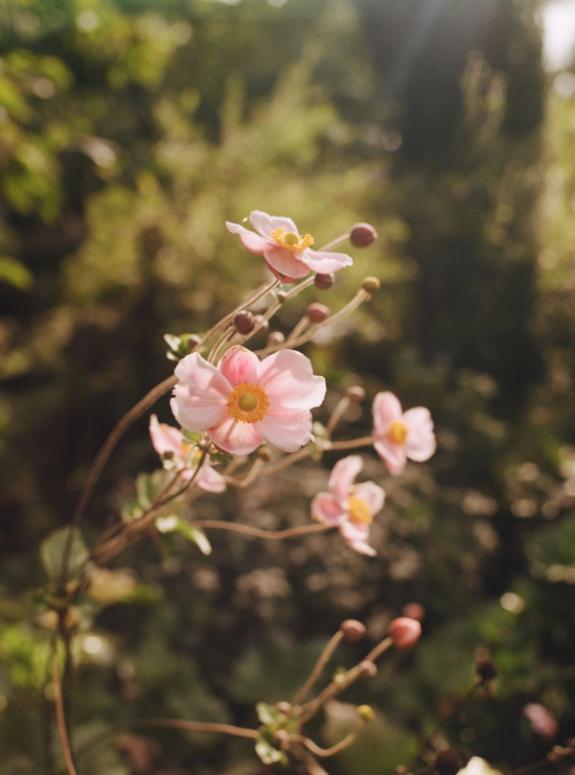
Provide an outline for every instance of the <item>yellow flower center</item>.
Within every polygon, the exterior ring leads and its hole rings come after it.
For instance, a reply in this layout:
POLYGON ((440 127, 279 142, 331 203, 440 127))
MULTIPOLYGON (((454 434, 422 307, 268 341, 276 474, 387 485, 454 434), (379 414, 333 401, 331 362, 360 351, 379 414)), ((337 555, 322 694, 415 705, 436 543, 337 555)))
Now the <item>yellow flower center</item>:
POLYGON ((362 525, 370 525, 373 520, 373 515, 366 501, 356 496, 352 496, 349 498, 348 505, 349 517, 352 522, 362 525))
POLYGON ((404 445, 406 440, 408 430, 405 424, 398 420, 393 420, 388 431, 387 435, 390 440, 394 443, 400 445, 404 445))
POLYGON ((268 412, 269 406, 269 399, 266 393, 258 384, 243 383, 236 386, 230 394, 227 401, 228 415, 234 419, 240 422, 254 423, 262 420, 268 412))
POLYGON ((283 227, 279 227, 272 231, 272 237, 277 245, 292 252, 300 252, 314 244, 315 241, 312 235, 307 233, 302 236, 294 232, 287 232, 283 227))

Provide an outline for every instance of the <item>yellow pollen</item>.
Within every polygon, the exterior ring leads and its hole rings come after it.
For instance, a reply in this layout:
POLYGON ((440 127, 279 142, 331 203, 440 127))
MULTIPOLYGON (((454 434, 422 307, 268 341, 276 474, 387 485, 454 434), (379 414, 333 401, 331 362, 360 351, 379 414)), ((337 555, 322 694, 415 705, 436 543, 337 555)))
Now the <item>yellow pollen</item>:
POLYGON ((304 235, 300 235, 294 232, 287 232, 283 227, 279 227, 273 230, 271 235, 277 245, 292 252, 300 252, 314 244, 315 241, 312 235, 307 233, 304 235))
POLYGON ((400 445, 404 445, 406 440, 407 434, 407 429, 406 425, 402 422, 398 420, 393 420, 391 424, 387 434, 389 439, 394 443, 400 445))
POLYGON ((258 384, 242 383, 235 387, 229 396, 227 401, 228 415, 239 422, 254 423, 262 420, 268 412, 269 406, 269 398, 263 389, 258 384))
POLYGON ((373 520, 373 515, 366 501, 356 496, 351 496, 349 499, 349 516, 352 522, 362 525, 370 525, 373 520))

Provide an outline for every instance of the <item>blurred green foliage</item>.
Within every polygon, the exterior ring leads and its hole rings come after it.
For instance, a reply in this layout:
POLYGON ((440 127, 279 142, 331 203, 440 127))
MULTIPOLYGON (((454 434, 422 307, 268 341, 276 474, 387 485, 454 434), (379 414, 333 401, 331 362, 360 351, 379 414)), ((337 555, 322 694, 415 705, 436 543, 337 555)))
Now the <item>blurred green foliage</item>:
MULTIPOLYGON (((38 546, 52 530, 67 523, 92 458, 117 417, 171 371, 162 334, 201 331, 262 280, 263 268, 222 227, 256 208, 289 215, 323 242, 360 220, 372 221, 382 236, 322 300, 342 304, 365 273, 380 275, 384 288, 371 306, 329 340, 307 349, 334 390, 361 380, 371 393, 390 387, 408 404, 430 405, 439 431, 439 451, 432 463, 410 469, 401 482, 385 480, 389 504, 374 531, 379 557, 367 562, 327 535, 278 546, 218 535, 209 558, 175 532, 120 557, 120 573, 84 595, 74 613, 76 672, 70 712, 81 775, 147 773, 246 775, 260 771, 248 742, 130 728, 136 718, 169 716, 257 725, 255 703, 282 700, 301 682, 326 638, 349 616, 367 621, 372 638, 381 637, 390 618, 412 599, 426 606, 425 636, 414 653, 386 662, 375 679, 341 699, 374 704, 379 714, 354 747, 328 765, 333 774, 385 775, 410 759, 440 718, 445 739, 497 763, 519 764, 540 758, 550 744, 535 735, 521 714, 526 701, 542 702, 554 713, 565 736, 574 725, 575 539, 573 524, 575 477, 573 199, 575 187, 573 73, 544 76, 535 2, 504 0, 289 0, 283 4, 252 0, 229 4, 206 0, 3 0, 0 4, 0 406, 2 583, 0 594, 0 732, 5 775, 63 772, 44 674, 54 620, 47 609, 38 546), (473 655, 478 645, 489 648, 500 671, 494 698, 473 697, 453 712, 473 680, 473 655)), ((326 483, 325 466, 314 466, 198 506, 201 516, 244 519, 269 529, 307 520, 309 499, 326 483)), ((90 541, 134 493, 134 475, 157 465, 142 421, 122 444, 97 491, 84 533, 90 541)), ((345 701, 332 709, 317 732, 331 744, 350 721, 345 701)), ((341 663, 361 657, 360 645, 343 649, 341 663)), ((382 466, 372 458, 367 476, 383 481, 382 466)), ((286 309, 279 325, 294 324, 298 310, 286 309)))

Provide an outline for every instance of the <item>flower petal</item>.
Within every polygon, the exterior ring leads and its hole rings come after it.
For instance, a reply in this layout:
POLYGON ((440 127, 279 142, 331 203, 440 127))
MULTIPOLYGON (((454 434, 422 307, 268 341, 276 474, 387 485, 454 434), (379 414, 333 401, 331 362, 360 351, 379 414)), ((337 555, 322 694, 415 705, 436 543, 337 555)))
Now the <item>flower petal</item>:
POLYGON ((424 407, 416 407, 407 411, 403 416, 403 420, 408 430, 406 441, 406 448, 407 456, 411 459, 418 462, 423 462, 429 459, 434 453, 436 449, 436 442, 433 427, 433 422, 429 410, 424 407))
POLYGON ((297 234, 297 228, 294 222, 289 218, 285 217, 271 216, 263 211, 255 210, 250 213, 249 219, 257 232, 263 236, 271 239, 271 235, 274 230, 278 228, 282 228, 287 232, 293 232, 297 234))
POLYGON ((384 461, 389 472, 395 475, 401 474, 405 466, 407 459, 405 446, 396 444, 385 437, 378 439, 377 436, 374 442, 374 446, 377 452, 384 461))
POLYGON ((372 413, 373 413, 374 431, 375 435, 385 435, 389 429, 390 424, 393 420, 401 418, 402 414, 402 409, 398 398, 392 392, 386 391, 377 394, 374 399, 372 413))
POLYGON ((236 223, 226 222, 226 227, 230 232, 239 236, 242 243, 249 251, 256 255, 261 255, 273 245, 273 242, 236 223))
POLYGON ((357 455, 350 455, 338 461, 333 468, 329 480, 329 487, 339 501, 345 501, 349 496, 349 492, 357 475, 361 471, 363 464, 361 456, 357 455))
POLYGON ((366 503, 374 516, 380 512, 383 507, 385 499, 385 491, 380 486, 373 482, 368 481, 358 484, 354 489, 354 495, 366 503))
POLYGON ((339 529, 343 539, 354 551, 369 556, 375 556, 377 553, 375 549, 369 545, 368 541, 369 535, 369 528, 365 525, 357 525, 347 520, 345 520, 340 523, 339 529))
POLYGON ((220 371, 229 382, 233 386, 244 383, 258 383, 259 360, 255 354, 249 350, 239 345, 232 347, 225 353, 218 366, 220 371))
POLYGON ((181 360, 175 370, 175 374, 179 381, 174 389, 173 396, 170 404, 175 417, 184 428, 193 431, 204 430, 218 423, 225 417, 227 397, 231 391, 231 386, 218 370, 197 353, 192 353, 181 360))
POLYGON ((300 261, 305 264, 313 271, 317 273, 332 273, 353 264, 353 259, 347 254, 336 252, 322 251, 318 251, 308 248, 301 253, 300 257, 300 261))
POLYGON ((332 493, 322 492, 315 496, 311 505, 311 512, 314 519, 329 525, 337 526, 345 513, 342 506, 332 493))
POLYGON ((263 254, 271 270, 287 280, 292 281, 307 276, 310 272, 309 267, 297 258, 294 253, 280 247, 268 247, 263 254))
POLYGON ((149 426, 149 430, 153 447, 158 454, 162 456, 167 452, 173 453, 176 458, 181 458, 181 449, 182 435, 180 430, 172 426, 163 423, 159 423, 157 416, 153 413, 150 418, 149 426))
POLYGON ((277 414, 268 413, 264 419, 257 424, 264 439, 272 445, 285 452, 295 452, 310 441, 312 426, 312 416, 308 410, 277 414))
POLYGON ((202 466, 195 480, 198 486, 202 489, 209 492, 218 493, 225 491, 226 487, 226 482, 223 476, 210 465, 206 461, 202 466))
POLYGON ((270 400, 270 413, 277 413, 285 411, 310 409, 321 404, 325 396, 326 388, 324 377, 314 375, 311 361, 303 354, 294 350, 286 349, 266 357, 260 364, 260 370, 259 383, 266 392, 270 400))
POLYGON ((209 429, 209 433, 212 440, 217 446, 233 455, 246 455, 251 453, 261 445, 263 439, 258 427, 259 423, 252 424, 238 421, 231 417, 229 417, 214 427, 209 429))

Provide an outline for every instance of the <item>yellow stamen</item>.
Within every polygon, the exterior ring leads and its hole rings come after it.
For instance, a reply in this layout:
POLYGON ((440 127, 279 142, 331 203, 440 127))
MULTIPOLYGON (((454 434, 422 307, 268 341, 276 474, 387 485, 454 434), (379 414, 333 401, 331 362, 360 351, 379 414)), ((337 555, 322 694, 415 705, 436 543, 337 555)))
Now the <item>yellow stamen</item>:
POLYGON ((373 520, 373 515, 366 501, 356 496, 352 495, 349 499, 348 505, 349 517, 352 522, 362 525, 370 525, 373 520))
POLYGON ((273 230, 271 235, 277 245, 292 252, 300 252, 314 244, 315 241, 312 235, 307 233, 304 235, 300 235, 294 232, 287 232, 283 227, 279 227, 273 230))
POLYGON ((393 420, 388 431, 387 436, 393 443, 404 446, 408 431, 406 425, 402 422, 398 420, 393 420))
POLYGON ((268 412, 269 406, 269 399, 266 393, 258 384, 243 383, 236 386, 230 394, 227 401, 228 415, 237 421, 241 422, 254 423, 262 420, 268 412))

